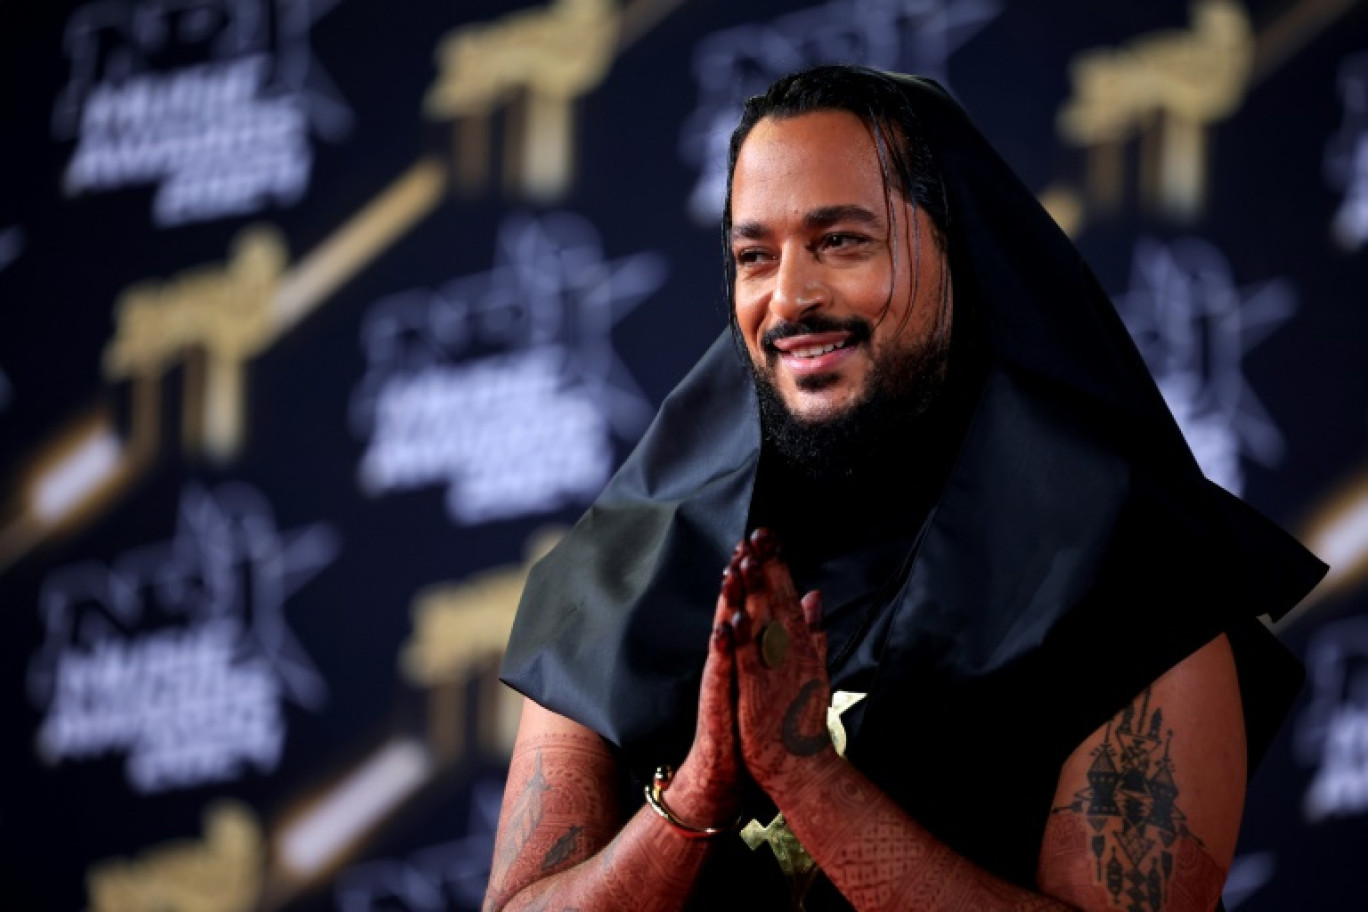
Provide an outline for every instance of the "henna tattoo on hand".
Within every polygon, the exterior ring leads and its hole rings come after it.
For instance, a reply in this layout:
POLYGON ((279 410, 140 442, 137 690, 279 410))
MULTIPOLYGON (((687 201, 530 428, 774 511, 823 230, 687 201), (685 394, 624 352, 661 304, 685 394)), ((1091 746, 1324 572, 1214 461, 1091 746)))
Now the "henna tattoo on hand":
POLYGON ((786 749, 795 756, 806 757, 815 755, 831 742, 824 724, 815 734, 804 734, 800 729, 804 714, 815 696, 820 700, 823 682, 813 679, 806 682, 788 708, 784 717, 782 729, 782 741, 786 749))

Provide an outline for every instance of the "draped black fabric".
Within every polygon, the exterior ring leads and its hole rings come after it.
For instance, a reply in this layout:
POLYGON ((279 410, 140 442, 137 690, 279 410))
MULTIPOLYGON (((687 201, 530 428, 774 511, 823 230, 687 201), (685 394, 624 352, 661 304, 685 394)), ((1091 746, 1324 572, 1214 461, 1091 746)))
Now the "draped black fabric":
MULTIPOLYGON (((833 687, 870 693, 848 720, 850 760, 947 844, 1013 882, 1029 886, 1060 764, 1083 739, 1170 667, 1223 631, 1235 646, 1253 759, 1257 761, 1301 685, 1301 667, 1256 618, 1282 616, 1324 575, 1325 566, 1280 528, 1203 477, 1118 315, 1080 254, 946 92, 929 79, 874 73, 897 82, 911 101, 946 180, 950 213, 948 233, 956 311, 979 319, 988 358, 942 486, 916 522, 892 586, 870 587, 873 613, 831 670, 833 687)), ((636 777, 685 755, 694 729, 697 691, 721 570, 747 525, 762 449, 752 380, 733 339, 725 331, 664 404, 650 430, 595 504, 530 576, 504 660, 503 681, 541 704, 586 725, 615 745, 636 777)), ((699 908, 783 906, 782 887, 757 874, 755 891, 718 904, 704 883, 699 908)), ((774 863, 731 846, 723 854, 758 870, 774 863)), ((808 908, 840 903, 827 885, 808 908)))

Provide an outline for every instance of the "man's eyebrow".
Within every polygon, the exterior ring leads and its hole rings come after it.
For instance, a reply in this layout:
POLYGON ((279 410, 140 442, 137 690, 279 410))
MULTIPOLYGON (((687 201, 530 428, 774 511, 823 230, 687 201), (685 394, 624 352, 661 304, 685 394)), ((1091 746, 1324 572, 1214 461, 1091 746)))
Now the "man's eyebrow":
MULTIPOLYGON (((871 224, 880 222, 880 216, 865 207, 853 204, 842 204, 816 208, 808 212, 803 219, 805 227, 809 230, 816 230, 843 222, 852 222, 862 224, 871 224)), ((731 238, 736 239, 760 239, 768 236, 772 231, 766 224, 756 221, 734 223, 731 230, 731 238)))
POLYGON ((877 214, 861 206, 852 204, 821 207, 812 210, 805 216, 804 221, 807 227, 811 229, 823 228, 842 222, 852 222, 866 224, 879 222, 880 218, 877 214))
POLYGON ((770 229, 762 223, 757 221, 734 223, 731 229, 731 238, 737 240, 753 240, 762 239, 769 235, 770 229))

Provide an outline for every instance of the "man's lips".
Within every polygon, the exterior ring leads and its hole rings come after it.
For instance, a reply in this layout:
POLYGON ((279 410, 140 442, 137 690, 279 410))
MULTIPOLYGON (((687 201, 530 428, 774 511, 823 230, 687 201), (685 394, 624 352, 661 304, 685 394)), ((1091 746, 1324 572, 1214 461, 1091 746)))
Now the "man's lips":
POLYGON ((770 346, 786 369, 794 375, 807 376, 835 371, 858 351, 857 340, 848 332, 840 331, 792 335, 774 340, 770 346))

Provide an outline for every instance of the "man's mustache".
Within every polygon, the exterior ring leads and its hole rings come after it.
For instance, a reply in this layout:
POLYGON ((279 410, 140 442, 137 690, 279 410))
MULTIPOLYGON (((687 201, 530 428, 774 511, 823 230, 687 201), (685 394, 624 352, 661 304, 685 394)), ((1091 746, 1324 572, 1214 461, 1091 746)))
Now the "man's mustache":
POLYGON ((770 354, 778 354, 773 344, 780 339, 809 334, 835 332, 844 332, 849 334, 853 345, 865 342, 871 337, 873 328, 869 321, 859 317, 849 317, 841 319, 819 315, 814 315, 794 322, 785 321, 778 323, 765 332, 761 339, 761 348, 770 354))

